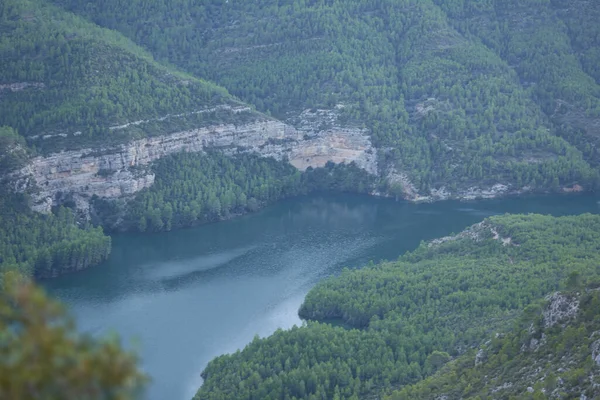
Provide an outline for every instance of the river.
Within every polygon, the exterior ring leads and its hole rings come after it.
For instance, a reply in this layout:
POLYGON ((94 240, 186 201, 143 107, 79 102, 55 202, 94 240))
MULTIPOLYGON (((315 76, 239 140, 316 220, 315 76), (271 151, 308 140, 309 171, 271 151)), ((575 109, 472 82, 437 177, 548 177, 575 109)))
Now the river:
POLYGON ((117 333, 140 354, 143 368, 153 379, 145 394, 149 400, 190 399, 201 384, 200 372, 211 358, 243 347, 256 335, 267 336, 278 328, 288 328, 301 322, 296 313, 307 291, 319 280, 337 273, 344 267, 357 268, 373 260, 394 259, 404 252, 415 248, 420 242, 456 232, 489 216, 502 213, 536 213, 562 215, 600 212, 599 198, 591 196, 542 196, 466 202, 451 201, 429 204, 415 204, 365 196, 328 194, 309 196, 282 201, 257 213, 232 220, 178 231, 155 234, 126 234, 114 236, 112 254, 107 262, 84 271, 44 282, 48 291, 67 303, 81 330, 97 335, 117 333))

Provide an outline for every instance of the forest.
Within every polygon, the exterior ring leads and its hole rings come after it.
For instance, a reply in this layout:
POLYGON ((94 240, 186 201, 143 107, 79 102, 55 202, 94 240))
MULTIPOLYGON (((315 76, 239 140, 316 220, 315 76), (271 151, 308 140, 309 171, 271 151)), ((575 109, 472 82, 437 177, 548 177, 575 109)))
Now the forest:
POLYGON ((104 146, 158 133, 183 124, 178 118, 171 118, 158 127, 144 125, 142 130, 136 125, 122 129, 113 128, 134 121, 156 119, 173 114, 185 114, 216 105, 234 102, 225 90, 215 85, 163 66, 154 61, 150 55, 120 34, 97 26, 42 0, 4 0, 0 6, 0 57, 3 61, 0 70, 0 126, 8 126, 26 138, 29 145, 44 153, 86 146, 104 146))
POLYGON ((336 125, 366 129, 377 150, 379 176, 368 178, 357 168, 333 167, 298 173, 287 167, 245 155, 231 161, 212 154, 207 158, 184 155, 158 161, 153 167, 158 184, 140 194, 129 204, 93 198, 92 222, 111 230, 159 231, 222 219, 257 209, 276 200, 314 190, 377 191, 402 197, 413 190, 424 196, 442 188, 452 193, 501 183, 515 190, 553 192, 575 187, 594 191, 600 184, 597 121, 600 116, 598 26, 594 23, 600 11, 596 5, 580 0, 526 3, 493 1, 339 0, 234 1, 154 1, 8 0, 0 3, 0 56, 4 61, 0 67, 0 156, 2 179, 10 181, 6 173, 25 166, 32 157, 86 147, 101 154, 104 148, 134 139, 224 123, 237 125, 256 118, 276 118, 292 124, 304 109, 342 107, 336 125), (225 106, 246 106, 246 112, 209 111, 225 106), (392 185, 387 176, 398 172, 408 180, 392 185))
POLYGON ((469 353, 448 363, 436 374, 418 383, 393 392, 383 399, 390 400, 432 399, 444 396, 459 398, 495 399, 499 396, 532 400, 553 398, 581 398, 582 394, 592 399, 598 392, 597 364, 592 357, 599 355, 598 350, 593 350, 590 358, 590 349, 598 349, 600 344, 597 333, 600 328, 600 294, 598 282, 587 286, 579 284, 571 287, 559 295, 529 306, 514 324, 510 333, 489 339, 479 350, 471 349, 469 353), (578 305, 577 313, 552 325, 548 324, 547 317, 549 309, 559 299, 578 305), (566 372, 561 366, 566 364, 576 366, 566 372))
MULTIPOLYGON (((76 271, 108 258, 112 241, 105 231, 157 232, 213 222, 256 210, 283 198, 319 191, 335 191, 405 195, 412 190, 425 196, 442 189, 454 193, 501 183, 517 191, 560 192, 577 187, 588 192, 600 189, 600 3, 584 0, 268 0, 104 0, 2 0, 0 6, 0 270, 42 279, 76 271), (90 219, 78 218, 68 202, 54 206, 50 214, 38 214, 29 207, 36 183, 25 189, 15 176, 35 158, 78 149, 101 154, 106 148, 142 138, 221 124, 238 125, 258 118, 279 120, 293 126, 304 110, 341 110, 335 126, 365 130, 376 149, 379 175, 373 177, 354 165, 326 163, 325 167, 300 171, 285 162, 250 154, 221 153, 215 150, 169 155, 149 165, 156 183, 126 199, 91 198, 90 219), (232 107, 244 108, 244 113, 221 111, 232 107), (392 186, 392 176, 406 177, 392 186)), ((203 373, 204 382, 195 399, 281 399, 438 398, 446 395, 492 399, 502 382, 516 380, 506 397, 517 396, 523 387, 533 400, 547 398, 549 393, 593 396, 595 367, 589 355, 592 333, 598 330, 597 280, 600 276, 600 217, 592 215, 559 218, 514 215, 491 217, 457 235, 427 243, 393 261, 370 265, 322 282, 309 292, 298 313, 307 321, 303 326, 252 341, 245 349, 212 360, 203 373), (545 296, 558 290, 580 300, 581 311, 564 329, 541 327, 545 296), (527 386, 516 378, 520 367, 544 360, 544 378, 527 386), (558 371, 548 366, 565 356, 579 367, 558 371), (522 350, 525 343, 546 338, 537 354, 522 350), (480 349, 488 355, 482 366, 474 367, 480 349)))
POLYGON ((365 127, 378 150, 382 174, 392 169, 405 173, 421 194, 444 186, 452 192, 475 185, 507 184, 547 191, 578 184, 590 190, 600 185, 597 121, 600 116, 599 31, 594 16, 600 16, 598 7, 584 0, 519 2, 515 1, 360 0, 346 1, 228 1, 190 2, 186 0, 121 1, 112 0, 96 3, 78 0, 6 0, 0 8, 0 23, 4 33, 0 42, 0 53, 5 62, 0 68, 1 101, 0 124, 13 128, 33 146, 45 153, 67 148, 102 145, 221 122, 237 122, 235 113, 207 117, 193 112, 225 104, 244 104, 285 121, 292 121, 305 108, 344 106, 339 125, 365 127))
MULTIPOLYGON (((245 105, 289 122, 304 108, 344 106, 337 124, 366 128, 378 150, 380 176, 373 179, 382 191, 403 195, 409 188, 386 185, 388 171, 402 172, 421 195, 442 187, 452 192, 471 187, 501 183, 528 190, 559 191, 574 184, 592 191, 600 185, 597 133, 593 130, 600 113, 598 26, 594 22, 600 10, 588 2, 577 0, 528 3, 489 1, 278 1, 108 1, 93 3, 76 0, 6 0, 0 6, 0 55, 4 61, 0 68, 0 164, 3 174, 21 167, 35 155, 88 146, 94 149, 137 138, 220 123, 241 123, 254 113, 196 113, 219 105, 245 105)), ((119 228, 156 231, 216 220, 256 209, 278 199, 311 191, 311 185, 326 191, 332 184, 308 182, 332 172, 309 171, 303 177, 286 167, 249 159, 208 162, 209 158, 175 157, 156 163, 157 184, 126 206, 94 198, 96 222, 114 230, 116 221, 126 222, 119 228), (216 169, 224 167, 225 180, 216 169)), ((356 168, 351 169, 357 175, 335 184, 347 191, 367 192, 373 184, 356 168)))
MULTIPOLYGON (((496 333, 506 334, 525 312, 530 318, 541 297, 560 289, 573 290, 599 280, 600 217, 591 214, 559 218, 530 214, 491 217, 455 236, 427 243, 394 261, 343 272, 341 276, 322 281, 308 293, 299 314, 308 321, 307 325, 280 332, 264 339, 256 338, 241 351, 213 359, 203 373, 204 382, 195 399, 282 399, 363 398, 388 393, 391 389, 413 384, 433 374, 449 361, 468 353, 496 333)), ((501 341, 507 350, 498 357, 517 356, 501 341)), ((588 319, 597 322, 596 309, 588 319)), ((569 368, 563 376, 577 373, 569 368)), ((429 380, 427 384, 435 388, 435 381, 429 380)), ((482 388, 472 385, 470 391, 482 388)), ((465 380, 475 378, 467 374, 465 380)))
POLYGON ((26 196, 7 195, 0 192, 0 228, 0 278, 5 272, 15 271, 27 276, 33 276, 37 278, 45 278, 54 277, 64 273, 76 271, 98 263, 106 259, 110 253, 111 245, 111 237, 104 235, 102 227, 94 227, 88 224, 83 226, 77 224, 74 214, 68 209, 61 207, 51 214, 47 215, 40 214, 30 210, 26 196))
POLYGON ((598 133, 594 123, 600 116, 598 27, 593 16, 600 16, 599 6, 583 0, 519 2, 515 1, 357 0, 215 1, 196 3, 185 0, 129 1, 111 0, 95 4, 78 0, 53 0, 58 4, 103 26, 117 30, 153 54, 155 58, 219 84, 244 101, 285 121, 307 108, 346 105, 342 123, 367 127, 385 166, 405 172, 422 193, 444 185, 454 190, 477 184, 497 182, 547 189, 577 183, 592 188, 598 185, 598 133))
POLYGON ((153 186, 136 194, 134 199, 126 204, 118 201, 107 201, 100 198, 94 199, 94 208, 98 223, 109 229, 134 230, 145 232, 168 230, 212 222, 255 211, 278 200, 319 191, 353 192, 368 193, 377 186, 375 178, 353 164, 337 164, 329 163, 323 168, 310 168, 302 173, 288 163, 254 155, 242 155, 230 157, 214 151, 205 153, 181 153, 160 160, 152 167, 157 177, 153 186), (116 223, 115 219, 122 217, 123 221, 116 223))
MULTIPOLYGON (((58 207, 52 214, 46 215, 31 211, 29 193, 14 193, 10 184, 10 179, 0 176, 0 281, 5 272, 16 271, 25 276, 34 276, 38 278, 54 277, 63 273, 79 270, 103 261, 110 254, 111 238, 104 235, 102 227, 95 227, 88 223, 81 225, 77 223, 74 213, 69 209, 58 207)), ((24 166, 30 156, 31 151, 23 138, 10 128, 0 126, 0 170, 10 173, 24 166)))

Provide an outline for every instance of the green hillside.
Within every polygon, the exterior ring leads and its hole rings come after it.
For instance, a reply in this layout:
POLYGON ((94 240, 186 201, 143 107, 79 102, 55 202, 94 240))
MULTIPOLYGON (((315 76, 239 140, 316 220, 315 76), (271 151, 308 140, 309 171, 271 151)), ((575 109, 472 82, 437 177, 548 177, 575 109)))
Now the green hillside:
MULTIPOLYGON (((319 190, 390 193, 408 198, 444 193, 458 195, 498 184, 509 185, 511 193, 598 190, 600 181, 600 2, 583 0, 103 0, 1 0, 0 13, 0 273, 11 270, 42 279, 76 271, 107 259, 112 245, 102 228, 155 232, 221 220, 255 210, 280 199, 319 190), (99 159, 107 148, 135 139, 223 123, 238 125, 258 115, 253 109, 297 127, 308 122, 318 129, 354 128, 367 131, 378 155, 377 177, 353 165, 334 165, 300 171, 284 161, 247 154, 234 157, 215 152, 173 154, 160 143, 146 153, 151 165, 128 160, 119 171, 88 162, 83 170, 70 154, 39 173, 55 179, 39 204, 54 204, 48 216, 31 211, 29 196, 37 190, 28 173, 17 174, 35 156, 86 148, 99 159), (118 186, 134 184, 119 175, 127 168, 147 174, 154 184, 134 193, 118 186), (78 214, 59 204, 77 209, 75 186, 92 205, 78 214), (129 197, 107 200, 90 193, 131 193, 129 197), (102 191, 87 191, 88 177, 108 186, 102 191), (247 112, 230 112, 230 107, 243 107, 247 112)), ((204 382, 194 399, 324 399, 495 398, 498 394, 535 399, 597 395, 599 369, 590 354, 600 352, 600 342, 593 341, 599 326, 597 281, 600 277, 600 216, 589 215, 555 218, 536 215, 491 217, 455 236, 427 243, 397 260, 346 271, 313 287, 298 312, 307 324, 251 342, 244 350, 212 360, 203 373, 204 382), (544 326, 544 297, 563 288, 580 310, 562 325, 544 326)), ((299 131, 297 140, 308 146, 287 151, 326 160, 331 140, 344 143, 343 129, 332 140, 310 131, 299 131)), ((260 148, 277 149, 275 138, 260 148)))
POLYGON ((600 359, 593 359, 600 355, 600 292, 596 284, 578 293, 568 292, 555 295, 540 304, 531 305, 519 320, 510 334, 491 337, 479 351, 473 350, 466 355, 448 364, 437 374, 423 381, 386 396, 386 400, 438 399, 444 396, 448 399, 486 399, 509 398, 540 400, 555 398, 585 398, 594 399, 598 394, 600 359), (556 321, 556 325, 549 325, 547 320, 552 311, 552 307, 561 304, 573 313, 556 313, 564 319, 556 321))
POLYGON ((53 1, 104 26, 120 31, 158 58, 222 85, 243 100, 282 119, 292 118, 305 108, 347 105, 339 123, 366 125, 386 164, 406 173, 422 193, 444 186, 451 190, 500 182, 549 190, 578 183, 590 188, 598 184, 598 120, 600 116, 600 87, 598 83, 598 29, 593 16, 600 12, 597 4, 583 0, 518 2, 512 1, 355 0, 351 1, 270 0, 266 1, 216 0, 211 2, 118 0, 93 3, 76 0, 53 1))
POLYGON ((9 194, 4 188, 0 186, 0 282, 5 271, 16 271, 26 276, 34 276, 38 278, 47 278, 70 272, 74 272, 99 263, 107 258, 111 251, 111 238, 103 234, 102 227, 94 227, 88 224, 79 225, 71 211, 61 207, 54 214, 44 215, 31 211, 26 196, 9 194))
MULTIPOLYGON (((78 224, 72 212, 62 207, 57 208, 53 214, 44 215, 31 211, 29 195, 23 193, 15 194, 9 179, 0 175, 0 282, 5 271, 17 271, 26 276, 53 277, 63 273, 76 271, 98 263, 107 258, 111 250, 111 238, 103 234, 102 228, 92 226, 88 223, 78 224)), ((26 144, 25 139, 10 128, 0 126, 0 172, 11 173, 25 165, 32 153, 26 144)))
POLYGON ((424 244, 395 261, 344 272, 338 277, 321 282, 309 292, 300 310, 300 316, 314 320, 303 327, 280 331, 264 339, 257 338, 243 350, 212 360, 203 373, 204 382, 195 399, 276 399, 369 398, 418 381, 432 374, 451 358, 467 352, 497 332, 506 332, 526 307, 562 287, 564 282, 596 279, 600 278, 600 216, 588 215, 558 218, 536 215, 509 215, 489 218, 457 235, 424 244))
POLYGON ((168 230, 221 220, 255 211, 278 200, 318 191, 370 193, 375 187, 375 178, 352 164, 348 165, 328 163, 325 167, 300 172, 290 164, 250 154, 229 157, 215 151, 204 153, 181 153, 167 157, 156 162, 152 168, 157 177, 153 187, 140 191, 131 202, 111 202, 98 198, 94 199, 94 207, 98 221, 104 228, 122 230, 155 231, 168 230))
POLYGON ((155 62, 151 55, 117 32, 102 28, 43 0, 5 0, 0 3, 0 138, 0 271, 17 270, 26 275, 50 277, 88 267, 105 259, 110 252, 110 237, 104 235, 101 228, 77 221, 69 210, 56 207, 54 214, 43 215, 30 211, 28 193, 14 194, 15 187, 10 174, 23 167, 32 156, 74 148, 107 146, 136 138, 217 123, 224 118, 231 122, 234 114, 219 111, 199 114, 194 112, 222 105, 240 105, 224 89, 155 62))
POLYGON ((0 74, 0 125, 10 126, 26 138, 30 144, 43 151, 54 151, 75 147, 105 145, 155 133, 166 133, 175 126, 179 128, 188 124, 202 124, 202 116, 176 117, 174 116, 233 101, 224 89, 160 65, 147 53, 119 33, 101 28, 42 0, 5 0, 0 5, 0 74), (114 129, 119 126, 143 120, 148 122, 114 129), (158 126, 158 119, 171 115, 158 126))

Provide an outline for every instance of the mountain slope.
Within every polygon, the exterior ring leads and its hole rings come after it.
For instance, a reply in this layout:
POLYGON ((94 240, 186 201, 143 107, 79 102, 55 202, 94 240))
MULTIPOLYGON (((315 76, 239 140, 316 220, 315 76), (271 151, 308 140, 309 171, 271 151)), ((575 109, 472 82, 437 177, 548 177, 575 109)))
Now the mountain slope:
POLYGON ((599 47, 592 18, 584 18, 576 32, 573 28, 583 15, 598 12, 599 6, 586 1, 521 3, 493 1, 324 1, 217 1, 196 4, 184 0, 123 3, 117 0, 93 4, 79 0, 53 0, 101 25, 119 30, 159 58, 225 86, 238 97, 293 124, 301 110, 314 107, 330 108, 343 103, 345 111, 338 122, 349 125, 365 125, 379 150, 384 175, 391 171, 390 183, 398 183, 407 198, 418 192, 444 198, 442 188, 455 193, 473 186, 490 187, 499 183, 518 188, 556 189, 578 183, 591 188, 598 183, 598 172, 589 166, 598 166, 598 132, 600 87, 593 77, 596 73, 593 61, 599 47))
POLYGON ((0 67, 0 125, 10 126, 27 139, 29 143, 46 152, 92 145, 106 145, 156 133, 164 133, 177 126, 202 123, 202 114, 190 114, 203 109, 234 102, 224 89, 160 65, 148 54, 118 33, 98 27, 42 0, 6 0, 0 6, 0 57, 3 61, 0 67), (175 116, 188 114, 190 121, 175 116))
POLYGON ((203 373, 204 382, 195 399, 272 399, 371 398, 398 387, 417 382, 432 374, 451 358, 458 356, 477 346, 495 332, 505 332, 528 305, 560 288, 572 276, 584 281, 599 278, 600 216, 587 214, 582 216, 557 218, 537 215, 510 215, 491 217, 457 235, 436 240, 402 256, 396 261, 343 272, 340 276, 321 282, 309 292, 300 310, 301 317, 320 321, 286 331, 278 331, 270 337, 255 340, 241 351, 213 359, 203 373), (325 322, 334 320, 335 327, 325 322))
POLYGON ((541 1, 534 4, 512 1, 480 2, 476 7, 468 2, 461 4, 437 1, 438 5, 447 11, 454 27, 463 34, 476 37, 502 57, 517 73, 521 82, 557 128, 556 132, 577 146, 594 166, 598 166, 600 138, 600 90, 597 64, 600 47, 600 38, 595 16, 600 16, 600 6, 584 0, 554 1, 541 1))
MULTIPOLYGON (((76 219, 71 211, 60 207, 60 203, 76 209, 69 186, 56 191, 56 195, 63 198, 45 202, 47 215, 42 215, 30 210, 37 207, 36 196, 44 182, 31 179, 27 172, 35 160, 44 160, 39 154, 58 153, 70 149, 93 148, 97 150, 137 138, 214 124, 225 118, 229 122, 245 118, 244 114, 227 111, 240 105, 224 89, 156 63, 151 56, 119 33, 98 27, 43 0, 7 0, 0 3, 0 156, 0 271, 15 270, 25 275, 40 277, 50 277, 84 268, 99 263, 110 254, 111 239, 103 234, 102 229, 76 219)), ((53 166, 47 174, 63 177, 71 172, 64 163, 53 166)), ((83 185, 88 186, 99 180, 99 175, 91 173, 83 185)), ((81 158, 78 158, 77 170, 82 170, 81 158)))
POLYGON ((510 398, 529 399, 596 398, 600 390, 598 375, 600 371, 600 292, 596 286, 579 292, 556 293, 546 298, 543 305, 535 304, 527 308, 510 334, 496 336, 487 341, 478 351, 473 350, 468 354, 448 364, 437 374, 423 381, 386 396, 385 400, 436 399, 481 399, 510 398))

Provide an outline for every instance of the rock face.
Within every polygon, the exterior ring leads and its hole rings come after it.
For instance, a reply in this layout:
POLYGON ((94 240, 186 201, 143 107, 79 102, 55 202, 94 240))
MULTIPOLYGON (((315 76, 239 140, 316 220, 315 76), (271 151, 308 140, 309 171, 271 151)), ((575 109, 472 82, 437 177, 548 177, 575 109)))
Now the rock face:
POLYGON ((26 89, 30 87, 32 88, 41 89, 45 88, 45 84, 41 82, 13 82, 15 83, 4 84, 0 84, 0 92, 5 91, 18 92, 26 89))
POLYGON ((487 359, 487 355, 484 349, 482 348, 480 349, 479 349, 475 357, 475 366, 477 366, 483 364, 487 359))
MULTIPOLYGON (((598 339, 591 344, 590 349, 591 347, 592 357, 593 361, 600 367, 600 339, 598 339)), ((593 337, 596 336, 600 336, 598 335, 593 335, 593 337)))
POLYGON ((579 309, 579 299, 557 292, 547 297, 548 304, 543 311, 543 324, 546 329, 575 317, 579 309))
POLYGON ((65 151, 35 158, 14 176, 15 190, 24 190, 35 183, 38 191, 33 197, 35 203, 33 207, 36 211, 47 212, 67 194, 74 198, 77 208, 84 212, 89 205, 89 199, 94 195, 104 198, 112 199, 131 195, 152 185, 155 177, 148 166, 155 160, 179 152, 200 152, 209 148, 221 149, 230 154, 241 152, 254 152, 266 157, 273 157, 279 160, 286 159, 297 168, 303 170, 309 167, 320 167, 331 161, 335 163, 354 162, 360 167, 373 174, 377 173, 376 155, 366 131, 358 129, 332 127, 318 131, 307 129, 299 130, 287 124, 257 114, 257 119, 244 125, 222 124, 137 140, 114 147, 65 151))
MULTIPOLYGON (((533 190, 527 186, 519 188, 512 187, 507 183, 496 183, 486 187, 473 186, 452 192, 444 186, 437 188, 431 188, 429 195, 422 195, 412 182, 407 174, 398 171, 392 168, 387 173, 386 178, 392 188, 396 185, 396 190, 400 191, 404 199, 414 202, 431 202, 448 200, 453 199, 465 200, 488 199, 500 197, 508 195, 528 193, 533 190)), ((581 191, 584 189, 580 187, 576 189, 567 189, 564 191, 581 191)))

